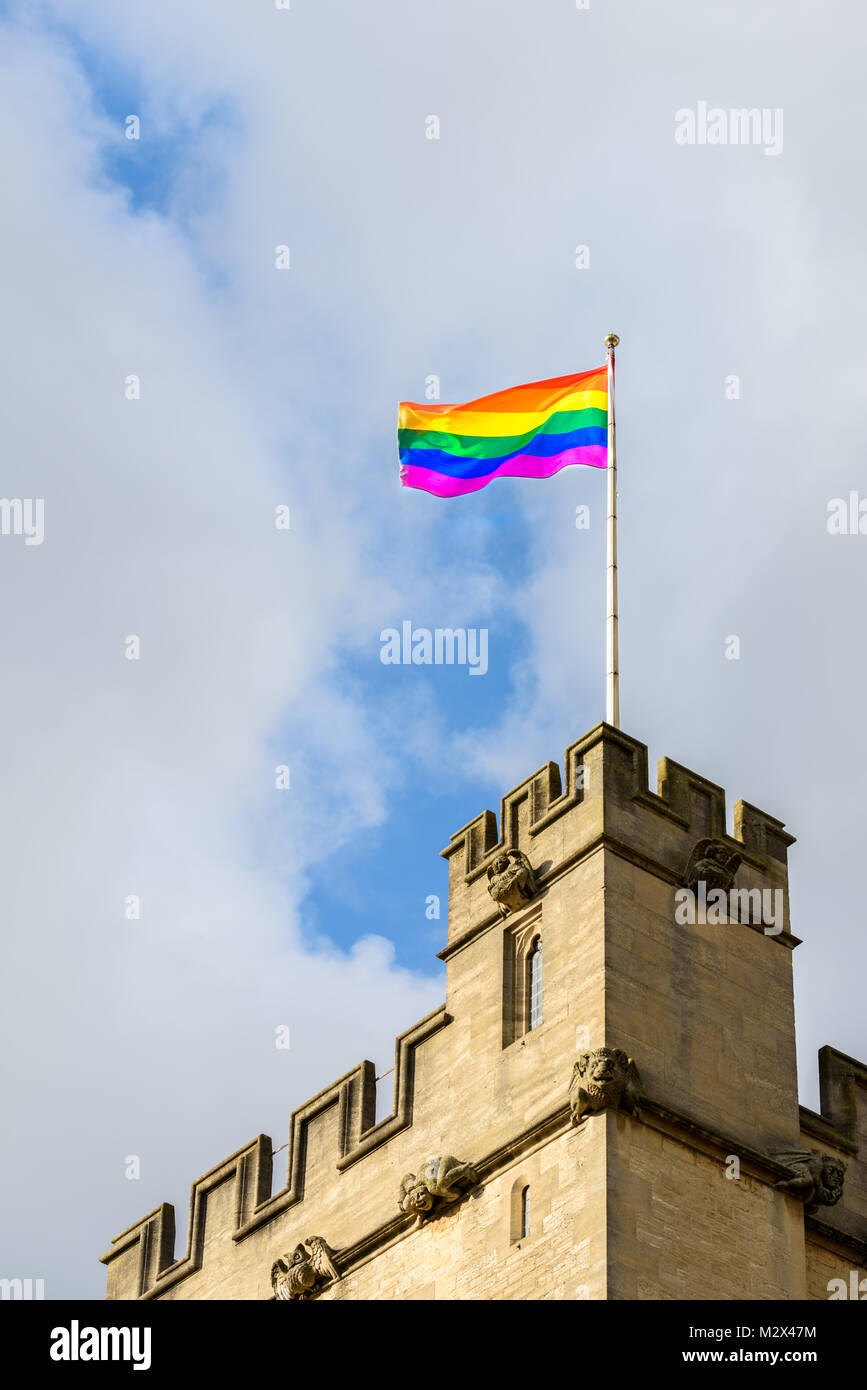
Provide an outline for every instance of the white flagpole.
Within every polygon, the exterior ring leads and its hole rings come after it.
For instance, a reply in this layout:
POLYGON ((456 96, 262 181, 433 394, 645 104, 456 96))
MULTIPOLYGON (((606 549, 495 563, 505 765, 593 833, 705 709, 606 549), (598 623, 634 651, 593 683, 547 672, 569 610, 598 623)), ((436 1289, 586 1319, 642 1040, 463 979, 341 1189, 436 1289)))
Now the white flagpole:
POLYGON ((606 613, 606 722, 616 728, 620 728, 619 685, 618 596, 617 527, 617 490, 614 351, 619 342, 618 335, 611 333, 604 339, 607 352, 608 384, 607 529, 606 613))

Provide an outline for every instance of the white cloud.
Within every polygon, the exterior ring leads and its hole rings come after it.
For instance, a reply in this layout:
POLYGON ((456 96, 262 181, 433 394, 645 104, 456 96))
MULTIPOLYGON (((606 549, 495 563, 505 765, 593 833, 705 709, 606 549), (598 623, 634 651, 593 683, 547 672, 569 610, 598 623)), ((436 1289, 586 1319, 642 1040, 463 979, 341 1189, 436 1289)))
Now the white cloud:
POLYGON ((52 44, 6 31, 2 120, 15 216, 3 231, 9 360, 3 383, 5 481, 10 495, 45 496, 47 536, 38 550, 6 537, 0 555, 5 590, 3 724, 7 731, 3 807, 5 933, 10 960, 4 1023, 19 1066, 4 1108, 7 1153, 26 1128, 36 1137, 31 1196, 43 1224, 34 1245, 31 1209, 26 1241, 6 1242, 6 1260, 40 1259, 48 1295, 100 1291, 102 1273, 92 1260, 114 1231, 180 1185, 270 1121, 286 1126, 289 1109, 368 1052, 388 1058, 394 1034, 440 1001, 442 987, 396 966, 391 946, 371 935, 346 955, 306 932, 300 905, 307 868, 358 829, 382 821, 389 775, 380 729, 325 681, 336 651, 359 642, 359 625, 373 627, 390 580, 380 572, 365 579, 366 530, 332 505, 331 452, 303 422, 292 425, 289 461, 273 442, 287 419, 285 400, 257 400, 229 326, 240 305, 211 302, 183 233, 153 213, 135 213, 98 173, 107 133, 73 64, 52 44), (298 518, 289 533, 274 529, 274 508, 289 493, 298 518), (123 1183, 124 1156, 135 1151, 142 1157, 142 1183, 123 1183), (56 1163, 70 1145, 88 1158, 57 1180, 56 1163), (292 792, 274 790, 273 767, 284 760, 293 767, 292 792), (292 1054, 275 1053, 274 1027, 291 1025, 292 1054), (123 381, 132 372, 141 378, 141 400, 126 400, 123 381), (141 896, 141 920, 123 917, 128 894, 141 896), (141 661, 124 659, 128 634, 141 638, 141 661), (275 813, 281 794, 293 798, 291 812, 275 813))

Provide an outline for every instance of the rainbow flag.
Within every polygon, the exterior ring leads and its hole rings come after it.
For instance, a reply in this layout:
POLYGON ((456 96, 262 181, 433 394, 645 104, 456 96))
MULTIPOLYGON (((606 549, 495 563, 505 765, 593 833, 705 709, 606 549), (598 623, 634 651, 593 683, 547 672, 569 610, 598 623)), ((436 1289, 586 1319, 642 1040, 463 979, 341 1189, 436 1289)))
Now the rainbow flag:
POLYGON ((480 490, 497 476, 545 478, 570 465, 607 466, 607 420, 608 398, 607 366, 585 372, 518 386, 459 405, 400 402, 398 440, 401 484, 446 498, 480 490))

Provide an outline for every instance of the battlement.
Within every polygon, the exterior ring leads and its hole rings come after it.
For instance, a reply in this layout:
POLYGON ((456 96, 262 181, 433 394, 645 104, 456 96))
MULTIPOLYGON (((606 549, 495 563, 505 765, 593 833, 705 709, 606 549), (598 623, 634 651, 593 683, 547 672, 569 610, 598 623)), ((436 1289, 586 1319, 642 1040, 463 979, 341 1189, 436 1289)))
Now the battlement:
MULTIPOLYGON (((175 1260, 175 1216, 172 1204, 163 1203, 113 1239, 111 1249, 100 1257, 101 1263, 121 1266, 107 1297, 146 1300, 161 1297, 185 1278, 203 1269, 207 1237, 213 1242, 215 1232, 208 1230, 208 1198, 226 1184, 231 1194, 223 1214, 231 1219, 220 1233, 238 1243, 304 1199, 306 1170, 306 1123, 326 1105, 337 1104, 345 1118, 365 1094, 370 1105, 373 1064, 366 1061, 291 1115, 286 1187, 272 1196, 272 1140, 262 1133, 194 1182, 191 1189, 187 1246, 184 1256, 175 1260)), ((818 1139, 829 1153, 845 1153, 850 1163, 867 1141, 867 1067, 827 1046, 819 1052, 822 1115, 801 1106, 804 1143, 818 1139), (845 1106, 840 1112, 837 1091, 842 1086, 845 1106), (865 1088, 863 1098, 856 1095, 856 1084, 865 1088)), ((806 1219, 812 1238, 822 1250, 867 1264, 867 1172, 856 1162, 840 1207, 806 1219)), ((440 1009, 398 1039, 397 1051, 404 1054, 403 1081, 394 1083, 400 1097, 391 1116, 358 1132, 356 1142, 333 1155, 338 1170, 345 1169, 411 1122, 412 1082, 406 1059, 411 1037, 424 1027, 443 1026, 448 1020, 440 1009)), ((658 1133, 683 1143, 686 1136, 704 1154, 728 1160, 733 1146, 729 1137, 707 1130, 679 1112, 655 1100, 646 1099, 642 1120, 658 1133)), ((520 1141, 489 1155, 476 1168, 482 1181, 499 1175, 545 1140, 569 1131, 568 1107, 564 1101, 520 1141)), ((397 1214, 340 1251, 341 1268, 351 1269, 407 1232, 409 1221, 397 1214)), ((790 1174, 771 1156, 743 1145, 737 1151, 753 1180, 771 1185, 790 1174)))
POLYGON ((820 1114, 800 1106, 802 1143, 805 1149, 818 1147, 823 1152, 838 1158, 848 1166, 842 1197, 838 1204, 809 1218, 808 1222, 826 1246, 846 1236, 849 1246, 859 1247, 863 1262, 867 1265, 867 1166, 861 1157, 867 1150, 867 1065, 827 1045, 819 1049, 820 1114))
POLYGON ((777 887, 787 888, 787 850, 796 841, 779 820, 740 799, 734 805, 734 836, 726 832, 726 796, 723 788, 669 758, 662 756, 657 765, 657 792, 649 787, 647 745, 603 722, 565 750, 563 773, 557 763, 550 761, 503 796, 499 819, 488 809, 457 831, 440 854, 450 862, 449 944, 441 956, 447 960, 453 947, 473 932, 496 921, 498 915, 486 891, 486 873, 499 854, 510 849, 523 849, 533 860, 539 882, 546 884, 604 843, 674 884, 680 882, 692 847, 702 837, 714 837, 738 852, 746 867, 777 887))
POLYGON ((231 1239, 238 1242, 306 1198, 313 1149, 317 1161, 341 1173, 412 1124, 416 1049, 451 1021, 441 1006, 398 1037, 395 1046, 393 1113, 376 1124, 376 1080, 373 1062, 363 1061, 297 1109, 290 1116, 285 1187, 272 1196, 272 1141, 262 1133, 192 1184, 186 1253, 179 1261, 174 1259, 175 1223, 173 1206, 165 1202, 113 1239, 112 1248, 99 1258, 109 1267, 122 1256, 126 1266, 125 1289, 115 1297, 153 1297, 202 1267, 210 1194, 231 1183, 231 1239))

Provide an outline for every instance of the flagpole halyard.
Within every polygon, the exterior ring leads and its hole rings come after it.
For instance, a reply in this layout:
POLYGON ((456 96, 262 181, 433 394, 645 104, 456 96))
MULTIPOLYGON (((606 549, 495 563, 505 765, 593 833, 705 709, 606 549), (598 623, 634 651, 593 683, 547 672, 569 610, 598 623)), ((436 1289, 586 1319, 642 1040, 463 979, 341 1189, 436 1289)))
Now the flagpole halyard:
POLYGON ((607 469, 606 594, 606 722, 616 728, 620 728, 619 687, 618 592, 617 529, 617 487, 614 350, 619 343, 619 337, 612 333, 605 338, 608 373, 607 469))

